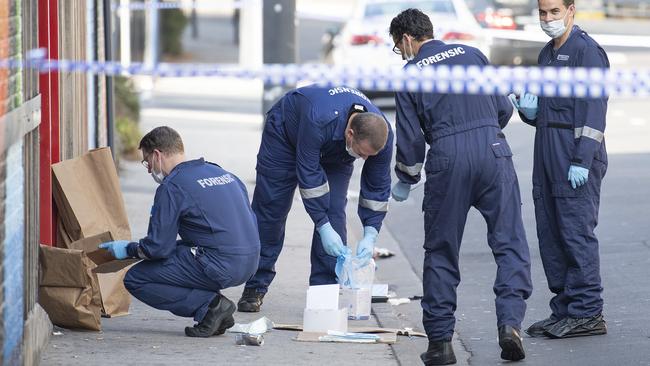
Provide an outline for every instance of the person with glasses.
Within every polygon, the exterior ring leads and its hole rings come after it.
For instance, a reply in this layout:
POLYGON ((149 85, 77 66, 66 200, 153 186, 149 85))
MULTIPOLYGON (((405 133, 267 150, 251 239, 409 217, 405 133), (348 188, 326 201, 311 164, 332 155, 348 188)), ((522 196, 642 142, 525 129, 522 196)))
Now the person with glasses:
MULTIPOLYGON (((516 361, 525 357, 520 331, 526 308, 526 300, 532 292, 529 250, 521 215, 521 200, 517 176, 514 169, 511 150, 502 131, 512 115, 513 107, 505 96, 469 95, 401 91, 396 93, 396 135, 397 147, 395 171, 399 181, 393 186, 392 195, 397 202, 407 200, 411 186, 420 180, 423 164, 426 174, 425 191, 422 206, 424 212, 425 252, 423 275, 423 324, 429 340, 428 350, 420 356, 426 365, 443 365, 456 363, 451 341, 455 328, 456 290, 460 282, 459 251, 468 212, 472 206, 479 210, 487 223, 487 240, 498 266, 494 286, 499 344, 501 348, 501 359, 516 361), (425 163, 426 144, 430 145, 425 163)), ((488 65, 488 60, 478 49, 462 44, 447 44, 434 38, 432 24, 428 16, 416 9, 407 9, 395 17, 390 24, 389 32, 395 43, 394 50, 407 62, 405 67, 425 68, 440 65, 488 65)))
POLYGON ((139 145, 143 158, 142 163, 158 185, 151 210, 147 236, 136 242, 121 240, 104 243, 99 246, 108 249, 116 259, 136 258, 144 259, 129 269, 124 280, 125 287, 137 299, 157 309, 166 310, 183 317, 193 317, 197 324, 185 328, 185 335, 192 337, 208 337, 221 334, 234 325, 235 304, 221 294, 221 290, 242 284, 252 276, 258 266, 260 245, 255 217, 251 208, 245 186, 236 176, 217 165, 200 159, 186 161, 183 143, 178 133, 169 127, 164 126, 155 128, 143 137, 139 145))

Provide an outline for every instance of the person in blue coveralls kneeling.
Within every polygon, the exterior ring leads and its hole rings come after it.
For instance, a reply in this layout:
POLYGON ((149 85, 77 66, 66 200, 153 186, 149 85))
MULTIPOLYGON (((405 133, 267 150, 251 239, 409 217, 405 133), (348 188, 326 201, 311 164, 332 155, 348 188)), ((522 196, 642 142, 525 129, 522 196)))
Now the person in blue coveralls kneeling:
POLYGON ((239 178, 215 164, 207 162, 202 159, 185 160, 183 143, 178 133, 171 128, 165 126, 155 128, 143 137, 139 146, 143 156, 142 163, 158 184, 151 210, 147 236, 136 242, 122 240, 103 243, 101 247, 109 250, 117 259, 134 258, 144 259, 129 270, 124 280, 125 286, 133 296, 156 309, 167 310, 178 316, 193 317, 197 324, 185 328, 185 335, 192 337, 208 337, 221 334, 234 325, 235 304, 221 294, 221 290, 242 284, 252 276, 258 265, 260 245, 255 217, 250 205, 246 188, 239 178))

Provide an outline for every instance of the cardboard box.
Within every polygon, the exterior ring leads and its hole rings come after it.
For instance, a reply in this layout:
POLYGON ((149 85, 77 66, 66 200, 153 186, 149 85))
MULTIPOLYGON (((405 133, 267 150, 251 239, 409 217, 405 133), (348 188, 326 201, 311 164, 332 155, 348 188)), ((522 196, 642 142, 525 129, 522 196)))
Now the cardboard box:
POLYGON ((318 333, 326 333, 330 330, 334 331, 347 332, 348 308, 334 309, 308 309, 307 307, 304 311, 303 322, 303 329, 305 332, 318 333))
POLYGON ((355 320, 366 320, 370 318, 371 308, 371 293, 369 288, 353 289, 343 288, 341 298, 341 307, 348 309, 348 319, 355 320))

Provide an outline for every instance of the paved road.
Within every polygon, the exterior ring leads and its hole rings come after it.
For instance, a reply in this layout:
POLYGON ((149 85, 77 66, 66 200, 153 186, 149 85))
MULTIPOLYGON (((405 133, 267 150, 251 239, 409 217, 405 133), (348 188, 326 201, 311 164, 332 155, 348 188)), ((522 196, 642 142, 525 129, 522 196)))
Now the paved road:
MULTIPOLYGON (((625 365, 650 365, 650 314, 647 310, 650 305, 650 284, 647 280, 650 270, 650 227, 646 211, 650 204, 650 144, 644 139, 637 144, 623 145, 637 135, 624 132, 631 118, 642 118, 643 104, 636 101, 635 117, 613 117, 622 103, 613 100, 610 113, 609 126, 613 133, 609 141, 620 148, 610 149, 609 169, 603 185, 600 224, 596 231, 601 243, 602 276, 604 284, 605 313, 609 328, 608 336, 558 341, 525 338, 525 346, 528 353, 527 364, 538 365, 556 364, 625 365)), ((458 290, 457 330, 463 343, 472 354, 469 364, 484 365, 497 363, 495 318, 492 288, 496 267, 486 241, 486 231, 484 222, 476 210, 472 209, 466 227, 461 250, 462 282, 458 290)), ((525 325, 549 315, 547 303, 551 293, 547 290, 536 240, 533 205, 531 197, 532 151, 534 130, 523 123, 513 123, 505 131, 513 149, 522 192, 524 221, 531 251, 533 278, 535 289, 529 302, 525 325)), ((420 206, 423 190, 417 189, 410 202, 392 205, 387 226, 402 248, 419 277, 423 258, 423 222, 420 206)), ((650 137, 650 120, 646 120, 643 128, 638 130, 638 136, 650 137)))
MULTIPOLYGON (((646 211, 650 204, 650 118, 647 114, 647 100, 611 100, 608 116, 607 141, 610 158, 609 169, 603 186, 600 222, 597 233, 601 241, 602 273, 605 290, 605 310, 610 332, 608 336, 559 341, 524 339, 528 354, 526 364, 650 365, 650 291, 650 284, 646 279, 650 273, 650 227, 646 211)), ((485 241, 485 225, 476 211, 472 211, 468 220, 461 252, 461 267, 463 278, 459 291, 458 323, 457 330, 464 345, 471 353, 470 363, 479 366, 499 363, 492 289, 495 270, 491 253, 485 241)), ((536 238, 531 191, 533 129, 521 123, 513 122, 505 131, 515 154, 515 162, 522 190, 524 220, 531 249, 535 290, 530 301, 525 325, 548 315, 547 302, 550 296, 542 270, 536 238)), ((411 266, 417 274, 421 274, 423 231, 422 217, 419 207, 422 197, 422 188, 414 191, 409 203, 393 204, 386 225, 403 249, 411 266)), ((325 29, 336 23, 311 20, 299 23, 299 60, 303 62, 319 60, 320 38, 325 29)), ((635 23, 607 21, 585 24, 585 29, 635 32, 642 35, 648 22, 635 23)), ((633 50, 612 50, 620 62, 618 67, 637 67, 649 65, 650 53, 633 50)), ((224 113, 234 112, 233 116, 250 122, 250 128, 256 128, 255 116, 243 113, 259 96, 255 95, 245 104, 231 104, 226 100, 219 98, 224 113)), ((416 308, 404 312, 404 316, 416 320, 422 315, 416 308)), ((221 57, 221 62, 230 62, 237 49, 228 47, 231 57, 221 57)), ((194 107, 201 109, 203 104, 211 101, 197 101, 194 107)), ((222 157, 230 156, 225 145, 222 157)), ((256 88, 242 87, 242 93, 256 88)), ((219 115, 225 119, 232 118, 227 115, 219 115)))

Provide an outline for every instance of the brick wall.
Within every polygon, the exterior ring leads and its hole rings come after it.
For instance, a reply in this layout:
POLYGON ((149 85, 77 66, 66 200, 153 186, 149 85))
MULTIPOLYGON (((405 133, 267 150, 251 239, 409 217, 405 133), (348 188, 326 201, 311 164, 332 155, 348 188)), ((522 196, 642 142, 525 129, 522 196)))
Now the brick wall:
MULTIPOLYGON (((23 146, 22 139, 7 142, 6 135, 7 122, 0 125, 0 258, 2 282, 0 297, 0 321, 2 325, 0 332, 3 350, 3 364, 16 364, 20 359, 24 319, 23 296, 23 259, 24 237, 24 177, 23 146)), ((21 0, 0 1, 0 59, 12 58, 20 59, 22 52, 21 0)), ((23 75, 21 70, 6 70, 0 70, 0 118, 23 104, 23 75)))

